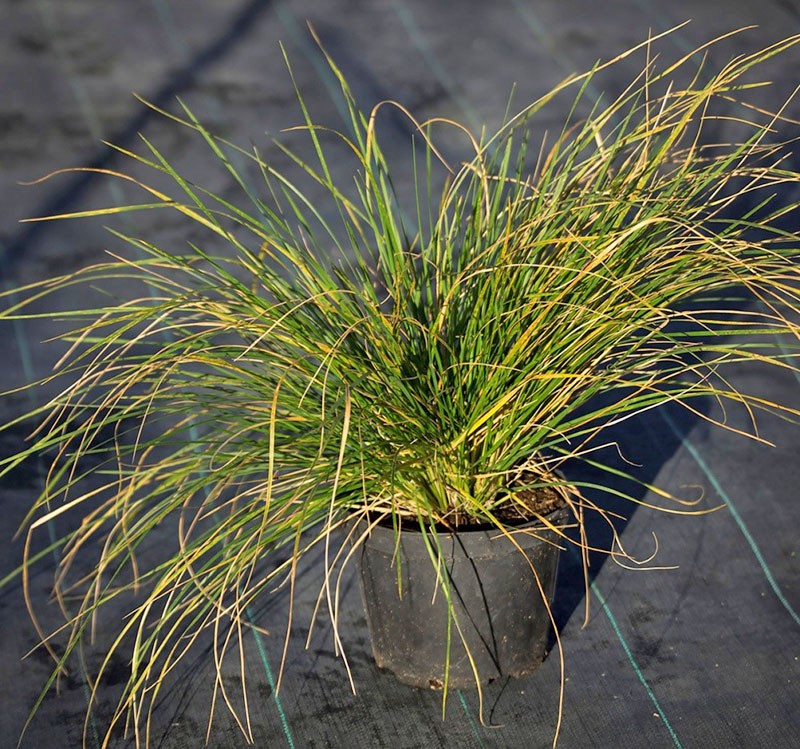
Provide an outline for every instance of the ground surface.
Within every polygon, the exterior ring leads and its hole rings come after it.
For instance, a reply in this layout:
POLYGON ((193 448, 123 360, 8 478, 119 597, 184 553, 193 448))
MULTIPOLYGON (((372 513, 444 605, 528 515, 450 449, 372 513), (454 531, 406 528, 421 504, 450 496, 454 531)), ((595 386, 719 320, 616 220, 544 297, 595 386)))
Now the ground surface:
MULTIPOLYGON (((119 162, 98 142, 103 138, 132 149, 143 131, 195 177, 224 192, 232 189, 224 174, 207 169, 203 145, 144 108, 131 92, 171 109, 180 95, 211 128, 244 145, 255 142, 271 155, 268 138, 300 120, 279 44, 282 40, 299 85, 320 121, 340 126, 339 102, 305 25, 308 19, 350 79, 363 105, 395 98, 421 118, 437 115, 458 118, 475 128, 498 124, 513 83, 519 104, 537 96, 563 78, 685 20, 693 21, 658 44, 661 54, 670 59, 737 27, 754 24, 759 28, 713 49, 709 66, 800 30, 800 5, 792 0, 726 2, 627 0, 616 2, 504 0, 498 2, 407 0, 287 0, 144 0, 135 3, 92 0, 0 0, 0 273, 7 288, 96 261, 112 243, 102 223, 182 245, 186 240, 169 216, 46 225, 16 223, 23 218, 116 203, 132 195, 93 175, 65 175, 36 186, 20 186, 64 166, 114 167, 119 162)), ((649 414, 624 437, 626 456, 669 490, 698 484, 722 511, 694 519, 636 511, 623 535, 629 551, 649 554, 654 530, 661 546, 660 562, 678 569, 631 573, 609 563, 596 571, 591 594, 593 617, 583 629, 583 592, 570 556, 562 561, 558 615, 567 677, 560 747, 800 747, 800 468, 797 427, 767 420, 761 426, 774 448, 735 438, 679 413, 649 414)), ((250 664, 252 739, 258 747, 549 747, 556 725, 560 662, 555 653, 529 678, 492 685, 484 697, 482 727, 475 693, 454 693, 443 720, 438 694, 404 688, 372 665, 356 583, 345 593, 343 636, 358 692, 352 695, 326 626, 318 627, 306 652, 298 636, 289 651, 290 666, 279 694, 273 692, 282 639, 269 636, 253 644, 250 664)), ((19 658, 37 643, 17 585, 0 588, 0 627, 4 657, 0 666, 0 746, 13 747, 50 667, 38 651, 22 663, 19 658)), ((176 748, 203 746, 210 700, 212 664, 199 654, 188 676, 163 697, 152 721, 153 746, 176 748)), ((79 747, 88 692, 77 668, 57 696, 48 696, 23 739, 23 747, 79 747)), ((58 352, 41 344, 59 322, 45 319, 0 327, 4 364, 0 369, 2 390, 47 373, 58 352)), ((10 539, 39 480, 35 465, 1 485, 0 577, 20 563, 21 543, 10 539)), ((736 382, 800 408, 800 388, 792 373, 735 371, 736 382)), ((778 92, 756 92, 775 105, 800 82, 800 52, 767 66, 778 92)), ((246 740, 219 704, 210 747, 242 747, 246 740)), ((252 614, 265 628, 279 632, 286 617, 278 599, 252 614)), ((41 398, 39 392, 3 398, 1 416, 7 420, 41 398)), ((642 60, 637 57, 597 84, 620 91, 642 60)), ((313 602, 315 574, 311 569, 295 619, 300 634, 313 602)), ((45 569, 31 584, 35 597, 45 602, 52 579, 45 569)), ((409 132, 405 120, 389 117, 386 124, 398 145, 409 132)), ((23 435, 15 429, 0 436, 3 454, 16 450, 23 435)), ((555 107, 538 122, 542 130, 557 127, 564 112, 555 107)), ((101 723, 86 726, 87 745, 95 747, 101 723)), ((99 714, 114 688, 113 677, 100 693, 99 714)))

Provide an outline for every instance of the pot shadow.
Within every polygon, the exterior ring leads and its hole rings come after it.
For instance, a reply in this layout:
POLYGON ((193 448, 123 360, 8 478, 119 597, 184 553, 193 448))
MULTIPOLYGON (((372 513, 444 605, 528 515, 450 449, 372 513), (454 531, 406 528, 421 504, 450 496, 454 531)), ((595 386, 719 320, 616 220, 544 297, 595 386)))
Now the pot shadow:
MULTIPOLYGON (((604 429, 600 442, 615 445, 602 452, 602 460, 610 467, 633 476, 636 480, 627 480, 575 459, 565 464, 563 470, 569 482, 607 487, 608 491, 593 489, 584 491, 587 497, 613 516, 613 529, 598 513, 589 513, 585 525, 590 545, 598 549, 612 549, 613 534, 621 535, 648 491, 645 485, 654 483, 661 469, 684 444, 694 425, 708 416, 713 404, 709 396, 692 399, 692 410, 671 402, 637 415, 609 429, 604 429), (627 493, 634 501, 617 496, 617 492, 627 493)), ((775 203, 761 204, 756 194, 743 193, 728 206, 719 218, 735 220, 749 214, 752 226, 748 231, 748 240, 769 241, 775 251, 788 249, 798 222, 800 187, 784 186, 773 197, 775 203), (769 215, 779 205, 788 207, 784 212, 776 217, 769 215), (779 243, 774 232, 785 232, 787 239, 779 243)), ((568 553, 561 553, 555 598, 552 608, 556 626, 560 632, 585 599, 587 586, 578 548, 571 545, 568 553)), ((713 299, 713 308, 719 313, 762 315, 765 310, 764 304, 743 287, 731 287, 713 299)), ((594 581, 609 558, 608 554, 597 551, 588 553, 588 584, 594 581)), ((800 158, 784 149, 780 150, 787 168, 798 170, 800 158)), ((687 310, 705 306, 702 301, 694 300, 686 305, 687 310)), ((601 398, 589 404, 592 408, 604 405, 601 398)), ((555 636, 551 633, 549 650, 555 645, 555 636)))
MULTIPOLYGON (((570 482, 607 487, 605 491, 598 488, 582 489, 584 496, 608 513, 607 519, 596 512, 586 512, 584 525, 589 545, 595 550, 589 551, 587 571, 585 576, 580 550, 570 543, 560 557, 555 597, 551 607, 556 627, 562 631, 578 608, 584 605, 587 586, 592 584, 611 557, 605 550, 614 549, 614 535, 621 536, 648 491, 645 485, 654 483, 661 469, 685 442, 685 436, 710 408, 710 399, 702 398, 692 404, 697 414, 676 404, 668 404, 632 418, 603 433, 603 444, 614 443, 603 449, 602 461, 611 468, 631 475, 635 480, 625 478, 576 460, 564 465, 563 470, 570 482), (631 499, 623 498, 620 494, 628 495, 631 499)), ((571 539, 578 543, 577 528, 567 532, 571 539)), ((551 632, 548 651, 555 645, 555 635, 551 632)))

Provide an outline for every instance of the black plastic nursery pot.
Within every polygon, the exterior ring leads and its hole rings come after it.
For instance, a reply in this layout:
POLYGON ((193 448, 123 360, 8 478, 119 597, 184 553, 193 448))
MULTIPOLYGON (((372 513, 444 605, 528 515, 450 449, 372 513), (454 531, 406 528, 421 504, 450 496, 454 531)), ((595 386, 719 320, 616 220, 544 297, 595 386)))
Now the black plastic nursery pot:
MULTIPOLYGON (((535 669, 546 656, 551 622, 536 576, 549 604, 554 596, 559 554, 558 535, 538 522, 512 528, 513 542, 496 529, 437 534, 442 553, 441 572, 448 582, 456 623, 451 624, 450 643, 449 688, 469 688, 505 676, 521 676, 535 669), (477 678, 467 650, 477 671, 477 678)), ((422 688, 440 688, 444 685, 447 651, 448 605, 422 532, 404 528, 400 533, 399 545, 391 527, 377 526, 372 530, 359 555, 361 586, 374 658, 378 666, 389 670, 403 683, 422 688)), ((565 507, 549 514, 546 519, 554 525, 564 524, 568 515, 565 507)))

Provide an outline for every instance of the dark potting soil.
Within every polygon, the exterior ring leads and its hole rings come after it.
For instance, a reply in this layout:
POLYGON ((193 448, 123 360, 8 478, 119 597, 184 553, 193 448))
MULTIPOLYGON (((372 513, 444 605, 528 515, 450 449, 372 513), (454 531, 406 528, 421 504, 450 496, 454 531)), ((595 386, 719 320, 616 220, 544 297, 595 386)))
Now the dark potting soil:
MULTIPOLYGON (((533 521, 539 516, 547 515, 563 507, 566 503, 564 497, 554 488, 546 486, 533 488, 515 489, 514 498, 510 498, 492 509, 492 515, 498 521, 507 526, 517 526, 533 521)), ((478 521, 472 516, 462 513, 454 513, 448 519, 449 530, 479 530, 483 528, 492 528, 493 524, 482 521, 478 521)), ((520 485, 536 483, 534 476, 523 475, 520 485)))

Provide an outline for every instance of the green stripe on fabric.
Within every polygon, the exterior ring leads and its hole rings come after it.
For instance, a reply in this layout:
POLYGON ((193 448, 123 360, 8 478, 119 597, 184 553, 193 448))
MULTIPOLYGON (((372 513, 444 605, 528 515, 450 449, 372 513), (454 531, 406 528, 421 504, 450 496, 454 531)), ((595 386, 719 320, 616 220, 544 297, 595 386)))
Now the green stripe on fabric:
MULTIPOLYGON (((521 0, 510 0, 522 21, 534 34, 549 56, 558 66, 562 71, 568 75, 579 72, 573 62, 566 56, 561 54, 559 45, 553 43, 551 34, 549 34, 544 24, 539 20, 534 11, 532 3, 521 0)), ((586 93, 596 102, 601 98, 602 92, 590 81, 586 86, 586 93)))
MULTIPOLYGON (((189 59, 191 55, 191 47, 181 35, 175 22, 170 7, 162 0, 152 0, 163 29, 174 51, 179 58, 189 59)), ((286 715, 276 690, 276 684, 263 641, 262 635, 254 628, 253 633, 257 649, 269 683, 284 735, 290 748, 294 749, 295 745, 286 715)), ((218 116, 222 115, 221 110, 212 99, 211 105, 212 113, 218 116)), ((241 166, 242 160, 238 153, 233 153, 231 157, 234 163, 241 166)), ((192 426, 190 430, 190 438, 194 439, 199 436, 196 427, 192 426)), ((247 616, 252 624, 252 618, 248 609, 247 616)))
MULTIPOLYGON (((759 546, 733 502, 697 449, 679 429, 669 415, 661 409, 660 413, 665 422, 704 473, 726 506, 749 546, 771 588, 779 601, 795 622, 800 626, 800 617, 784 595, 762 553, 759 546)), ((648 0, 633 0, 647 16, 651 17, 664 29, 675 26, 676 22, 667 16, 658 12, 648 0)), ((676 48, 685 53, 691 52, 693 46, 682 32, 676 31, 668 37, 676 48)), ((788 354, 787 350, 780 339, 776 339, 778 346, 783 353, 788 354)), ((702 56, 696 55, 692 58, 698 65, 702 60, 702 56)), ((800 383, 800 374, 796 370, 792 373, 800 383)), ((759 301, 759 306, 765 310, 765 305, 759 301)))
MULTIPOLYGON (((36 376, 29 344, 24 332, 23 320, 17 319, 12 319, 12 326, 22 372, 27 383, 35 382, 36 376)), ((53 521, 48 521, 46 525, 49 542, 48 548, 51 552, 54 564, 58 565, 61 559, 60 548, 61 544, 57 538, 53 521)), ((81 690, 87 705, 91 703, 91 693, 86 676, 86 667, 82 654, 79 653, 81 690)), ((100 745, 99 731, 92 714, 89 723, 89 729, 94 747, 99 749, 100 745)), ((36 402, 31 390, 27 389, 26 395, 31 412, 36 406, 36 402)), ((37 456, 37 479, 44 475, 43 468, 41 464, 41 456, 37 456)), ((12 292, 9 296, 9 302, 12 307, 18 299, 12 292)), ((11 290, 9 282, 5 281, 4 286, 7 291, 11 290)), ((5 247, 0 243, 0 252, 5 251, 5 247)))
POLYGON ((81 85, 79 77, 75 74, 71 59, 65 52, 59 35, 57 19, 53 9, 52 0, 37 0, 36 5, 53 49, 59 62, 61 70, 65 74, 68 84, 77 103, 82 116, 86 123, 93 141, 99 141, 102 137, 102 132, 88 93, 85 87, 81 85))
POLYGON ((190 48, 181 34, 176 23, 172 10, 169 4, 163 0, 151 0, 151 4, 154 8, 162 28, 177 57, 183 61, 189 60, 190 56, 190 48))
MULTIPOLYGON (((392 4, 405 27, 411 39, 422 53, 434 74, 446 88, 455 102, 470 120, 476 122, 478 118, 469 102, 456 94, 456 89, 447 73, 435 57, 434 52, 425 42, 410 12, 400 0, 392 0, 392 4)), ((591 589, 600 602, 625 653, 635 672, 671 737, 675 746, 679 749, 683 749, 671 724, 653 691, 646 680, 605 599, 597 586, 593 582, 591 589)), ((541 31, 541 27, 530 9, 520 4, 519 0, 511 0, 535 32, 537 28, 541 31)), ((462 695, 462 705, 470 718, 477 738, 481 741, 477 728, 462 695)), ((587 91, 593 99, 598 100, 602 94, 594 87, 589 84, 587 91)), ((566 58, 561 57, 561 65, 568 70, 572 67, 566 58)))
MULTIPOLYGON (((99 117, 86 88, 82 83, 80 76, 76 74, 72 61, 65 51, 59 36, 57 19, 53 9, 53 4, 51 0, 37 0, 37 8, 42 19, 51 44, 57 58, 60 70, 64 75, 75 99, 90 136, 94 143, 101 141, 104 135, 99 117)), ((125 200, 120 186, 113 182, 109 182, 108 186, 113 200, 119 205, 125 200)))
MULTIPOLYGON (((96 141, 102 139, 102 129, 98 115, 91 99, 59 42, 57 22, 51 4, 48 0, 37 0, 37 5, 59 61, 60 68, 65 74, 91 137, 96 141)), ((190 49, 177 35, 169 9, 160 0, 153 0, 158 16, 174 50, 179 55, 188 55, 190 49)), ((289 746, 294 749, 294 744, 285 713, 275 690, 274 678, 260 637, 256 631, 256 641, 274 697, 281 724, 289 746)), ((15 332, 20 350, 20 358, 27 381, 32 382, 35 378, 29 349, 24 336, 21 332, 21 321, 15 321, 15 332)), ((124 195, 117 184, 111 181, 108 185, 112 200, 117 206, 124 203, 124 195)), ((90 727, 95 746, 100 747, 100 741, 95 721, 92 716, 90 727)), ((89 694, 85 673, 81 672, 82 686, 88 702, 89 694)), ((132 228, 129 218, 123 216, 122 220, 129 232, 132 228)), ((48 523, 48 530, 53 541, 54 532, 48 523)), ((151 296, 154 291, 153 286, 147 285, 151 296)))
POLYGON ((486 746, 481 736, 479 727, 473 715, 472 709, 468 703, 462 690, 457 691, 460 703, 465 713, 480 747, 484 747, 486 746))
POLYGON ((599 602, 610 623, 613 630, 624 651, 626 656, 638 679, 644 688, 677 749, 684 749, 677 735, 637 662, 605 598, 595 583, 591 584, 591 590, 599 602))
MULTIPOLYGON (((253 632, 257 648, 274 698, 274 702, 279 715, 285 738, 290 749, 295 749, 292 732, 289 726, 288 720, 277 692, 276 683, 273 672, 270 666, 262 636, 257 629, 253 628, 253 632)), ((246 611, 247 617, 251 624, 254 624, 253 618, 248 607, 246 611)))
POLYGON ((661 416, 674 435, 681 440, 683 446, 705 474, 711 484, 728 509, 737 526, 747 542, 765 577, 778 600, 789 614, 796 624, 800 625, 800 617, 783 593, 761 551, 757 542, 744 521, 730 497, 724 489, 714 473, 702 457, 697 449, 679 429, 670 416, 662 411, 661 416))
MULTIPOLYGON (((647 695, 668 732, 676 748, 683 749, 682 745, 655 693, 643 673, 605 597, 596 582, 591 582, 590 591, 596 597, 612 628, 638 680, 644 688, 647 695)), ((570 545, 567 550, 575 559, 580 560, 579 554, 574 547, 570 545)))
MULTIPOLYGON (((453 102, 459 107, 466 118, 469 125, 474 129, 479 129, 479 116, 468 100, 459 93, 456 84, 437 58, 435 53, 424 37, 418 26, 410 9, 402 0, 390 0, 393 9, 403 25, 411 41, 420 52, 428 67, 435 77, 444 88, 453 102)), ((471 707, 467 702, 462 691, 458 690, 459 701, 467 717, 476 740, 481 747, 485 746, 482 736, 471 707)))
POLYGON ((450 97, 462 111, 469 125, 473 130, 478 131, 480 127, 480 119, 476 111, 471 105, 469 101, 460 94, 457 84, 437 58, 435 53, 425 38, 418 26, 411 10, 402 0, 390 0, 390 4, 401 22, 410 40, 419 51, 431 72, 445 89, 450 97))
MULTIPOLYGON (((641 12, 647 17, 655 21, 654 28, 658 28, 665 31, 668 29, 676 26, 685 19, 678 20, 670 18, 668 14, 663 12, 663 8, 656 7, 653 3, 646 0, 632 0, 633 3, 638 6, 641 12)), ((681 52, 685 54, 689 54, 695 52, 696 48, 685 35, 679 32, 675 32, 670 34, 669 38, 673 45, 681 52)), ((692 58, 697 64, 701 63, 703 58, 702 54, 693 54, 692 58)))
POLYGON ((304 32, 300 24, 285 0, 275 3, 275 11, 279 20, 290 36, 292 40, 304 54, 318 75, 342 119, 348 125, 350 121, 348 111, 342 98, 341 91, 330 69, 324 61, 315 45, 310 42, 309 35, 304 32))
MULTIPOLYGON (((65 53, 58 34, 58 23, 51 2, 47 0, 37 0, 37 9, 57 58, 60 70, 64 75, 73 94, 93 140, 97 141, 102 137, 100 125, 85 87, 81 85, 69 58, 65 53)), ((29 349, 21 321, 15 321, 14 330, 24 375, 28 383, 33 382, 36 377, 29 349)), ((82 654, 79 653, 81 689, 88 708, 91 703, 91 693, 88 682, 86 667, 82 654)), ((88 726, 94 747, 100 747, 99 731, 93 713, 89 713, 88 726)), ((52 522, 47 522, 47 528, 56 564, 60 561, 60 551, 55 547, 56 535, 52 522)), ((112 185, 112 191, 121 198, 121 192, 112 185)))
MULTIPOLYGON (((16 317, 11 320, 12 327, 19 354, 19 360, 24 378, 29 383, 34 381, 36 377, 30 349, 27 339, 25 335, 23 321, 16 317)), ((26 390, 26 396, 29 406, 29 410, 33 410, 36 404, 35 399, 30 389, 26 390)), ((14 293, 9 293, 9 306, 12 307, 18 303, 18 296, 14 293)), ((12 292, 12 287, 8 280, 5 280, 3 285, 6 292, 12 292)), ((0 251, 5 251, 5 246, 0 242, 0 251)))

